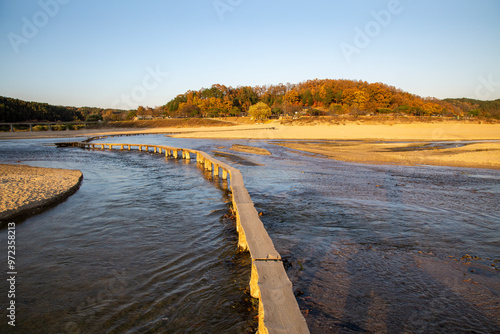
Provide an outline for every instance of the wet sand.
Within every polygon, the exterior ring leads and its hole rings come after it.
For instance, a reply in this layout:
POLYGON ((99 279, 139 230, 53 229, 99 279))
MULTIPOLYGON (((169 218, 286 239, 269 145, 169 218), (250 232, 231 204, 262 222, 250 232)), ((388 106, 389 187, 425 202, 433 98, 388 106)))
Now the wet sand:
POLYGON ((317 140, 368 141, 368 143, 346 143, 342 145, 327 143, 285 143, 287 147, 324 155, 339 160, 366 163, 415 165, 432 165, 498 169, 500 165, 500 143, 474 143, 461 147, 438 147, 434 149, 420 150, 418 145, 426 145, 431 142, 460 141, 500 140, 500 124, 482 124, 453 121, 430 123, 384 124, 364 124, 360 122, 345 122, 338 125, 284 125, 277 121, 264 124, 245 124, 226 127, 167 128, 129 129, 112 129, 40 132, 26 132, 0 133, 0 139, 42 138, 51 137, 85 137, 102 135, 162 133, 177 138, 244 139, 279 140, 317 140), (374 141, 388 141, 393 143, 374 143, 374 141))
POLYGON ((83 177, 81 172, 77 170, 70 170, 47 168, 32 167, 24 165, 12 165, 0 164, 0 221, 7 221, 18 216, 31 214, 49 206, 56 204, 69 196, 77 190, 83 177))
POLYGON ((284 142, 276 144, 289 148, 322 155, 333 159, 350 162, 374 164, 422 165, 431 165, 460 167, 481 168, 500 169, 500 142, 476 143, 442 143, 436 144, 432 142, 406 143, 370 143, 351 141, 340 141, 315 142, 305 141, 303 142, 284 142))
POLYGON ((341 143, 329 142, 289 142, 279 144, 286 147, 323 155, 335 159, 350 162, 378 164, 421 165, 431 165, 461 167, 500 169, 500 142, 476 143, 470 141, 491 140, 500 140, 500 124, 474 124, 455 122, 425 123, 395 124, 365 124, 353 122, 342 125, 286 126, 277 123, 255 125, 255 130, 251 131, 234 127, 233 131, 221 132, 214 131, 206 132, 199 128, 196 132, 176 134, 172 137, 199 138, 254 139, 270 140, 274 139, 327 140, 331 141, 335 140, 350 141, 341 143), (432 142, 448 142, 450 145, 432 146, 432 142), (466 146, 454 145, 455 141, 464 141, 468 142, 466 146), (390 143, 375 143, 375 141, 390 141, 390 143), (268 129, 271 124, 275 129, 268 129), (397 143, 403 140, 407 143, 397 143))
POLYGON ((271 154, 268 150, 251 146, 235 144, 233 146, 232 144, 231 150, 239 152, 254 154, 261 155, 271 155, 271 154))

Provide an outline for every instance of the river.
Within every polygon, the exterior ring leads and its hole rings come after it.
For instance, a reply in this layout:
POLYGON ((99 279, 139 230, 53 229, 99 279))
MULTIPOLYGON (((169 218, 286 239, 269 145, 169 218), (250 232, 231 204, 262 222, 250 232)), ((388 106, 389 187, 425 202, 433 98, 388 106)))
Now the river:
MULTIPOLYGON (((419 333, 500 332, 500 277, 498 268, 500 256, 500 172, 495 170, 423 166, 392 166, 345 163, 273 145, 271 141, 174 139, 158 135, 104 139, 100 142, 156 144, 232 153, 236 156, 215 153, 217 157, 241 170, 248 190, 268 232, 282 256, 298 301, 312 333, 398 332, 419 333), (273 155, 261 156, 231 151, 230 146, 235 143, 267 148, 273 155)), ((0 150, 1 162, 21 162, 36 166, 81 169, 85 178, 80 190, 59 206, 19 223, 17 227, 19 259, 19 325, 30 333, 44 327, 53 332, 159 332, 227 333, 255 331, 255 314, 246 289, 249 277, 249 257, 236 252, 236 235, 233 222, 227 218, 229 196, 223 183, 211 179, 193 161, 189 162, 146 153, 55 148, 45 145, 55 140, 3 141, 0 150)), ((1 230, 3 241, 7 231, 1 230)))

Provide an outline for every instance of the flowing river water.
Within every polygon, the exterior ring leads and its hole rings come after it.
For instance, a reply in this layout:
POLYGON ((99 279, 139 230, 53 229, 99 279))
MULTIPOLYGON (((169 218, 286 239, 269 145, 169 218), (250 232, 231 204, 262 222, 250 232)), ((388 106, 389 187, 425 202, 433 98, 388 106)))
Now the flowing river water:
MULTIPOLYGON (((269 141, 175 139, 157 135, 102 139, 101 142, 157 144, 204 150, 241 170, 248 190, 268 232, 282 256, 298 301, 312 333, 400 332, 415 333, 500 333, 500 207, 500 172, 495 170, 420 166, 391 166, 344 163, 276 146, 269 141), (261 156, 231 151, 230 146, 235 143, 267 148, 273 155, 261 156)), ((227 218, 229 195, 225 184, 209 177, 196 163, 137 152, 95 151, 45 146, 54 140, 4 141, 0 147, 0 163, 20 162, 35 166, 80 169, 85 176, 80 190, 63 203, 17 224, 18 292, 18 333, 185 333, 240 333, 255 331, 255 309, 247 291, 250 269, 249 256, 236 253, 236 235, 234 222, 227 218)), ((9 330, 4 320, 0 325, 0 333, 9 330)), ((4 246, 7 232, 2 228, 0 237, 4 246)), ((5 310, 5 298, 0 298, 1 307, 5 310)))

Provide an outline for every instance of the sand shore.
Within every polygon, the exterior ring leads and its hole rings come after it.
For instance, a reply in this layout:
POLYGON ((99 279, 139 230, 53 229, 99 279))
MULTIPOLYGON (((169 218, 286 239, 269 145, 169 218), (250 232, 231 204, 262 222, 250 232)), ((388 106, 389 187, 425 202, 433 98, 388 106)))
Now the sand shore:
POLYGON ((32 167, 24 165, 12 165, 0 164, 0 221, 6 222, 9 220, 19 216, 32 214, 46 207, 56 204, 69 196, 77 190, 83 178, 82 172, 76 170, 72 170, 32 167))
POLYGON ((275 123, 253 125, 249 131, 249 125, 226 128, 221 133, 214 128, 204 130, 199 128, 188 131, 181 131, 172 137, 203 138, 250 139, 300 139, 321 140, 365 140, 418 141, 459 140, 500 140, 500 124, 474 124, 455 122, 397 124, 393 125, 385 124, 367 124, 352 122, 340 125, 288 126, 275 123))
POLYGON ((213 138, 236 139, 297 139, 352 140, 429 141, 448 140, 500 140, 500 124, 477 124, 454 122, 392 124, 365 124, 358 122, 348 122, 338 125, 283 125, 278 121, 265 124, 244 124, 227 127, 163 128, 114 128, 90 130, 62 131, 18 132, 0 132, 0 140, 19 139, 84 137, 119 134, 149 134, 156 133, 167 134, 180 138, 213 138))
POLYGON ((274 124, 256 125, 253 130, 239 129, 233 126, 232 131, 220 132, 211 130, 205 132, 199 128, 196 132, 174 134, 173 137, 182 138, 216 138, 237 139, 288 140, 280 145, 299 150, 322 155, 326 157, 342 161, 373 164, 428 165, 480 168, 500 169, 500 142, 492 142, 474 143, 474 141, 493 141, 500 140, 500 124, 475 124, 455 122, 395 124, 360 124, 353 122, 343 125, 286 126, 279 124, 274 124), (288 142, 299 138, 300 142, 288 142), (270 129, 270 125, 275 129, 270 129))
POLYGON ((351 162, 373 164, 423 165, 496 169, 500 169, 500 142, 456 144, 452 142, 437 144, 433 142, 405 143, 371 143, 348 141, 329 141, 319 142, 301 141, 299 142, 287 142, 277 143, 277 145, 320 155, 337 160, 351 162))
POLYGON ((50 132, 28 132, 0 133, 0 139, 42 138, 59 137, 85 137, 104 135, 129 134, 146 134, 159 133, 178 138, 292 140, 364 141, 368 143, 350 143, 342 146, 330 143, 286 143, 287 147, 323 155, 337 160, 366 163, 415 165, 420 164, 480 168, 500 168, 500 143, 495 142, 483 143, 471 143, 461 147, 439 146, 421 149, 417 146, 437 142, 475 141, 486 140, 500 140, 500 124, 483 124, 455 121, 447 121, 431 123, 371 124, 360 122, 346 122, 336 125, 284 125, 278 121, 265 124, 241 124, 232 126, 185 128, 109 129, 50 132), (382 140, 386 143, 375 143, 382 140))

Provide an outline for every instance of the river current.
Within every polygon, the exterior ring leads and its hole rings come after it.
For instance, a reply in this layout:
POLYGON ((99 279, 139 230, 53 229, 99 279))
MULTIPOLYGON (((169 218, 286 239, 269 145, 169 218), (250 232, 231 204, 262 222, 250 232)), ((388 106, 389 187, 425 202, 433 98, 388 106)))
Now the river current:
MULTIPOLYGON (((398 332, 417 333, 500 333, 500 277, 498 268, 500 256, 500 172, 495 170, 421 166, 392 166, 345 163, 273 145, 271 141, 174 139, 158 135, 105 138, 101 142, 159 144, 203 150, 241 170, 248 190, 268 232, 282 256, 300 306, 312 333, 398 332), (230 146, 236 143, 267 148, 273 155, 261 156, 231 151, 230 146)), ((85 174, 81 188, 63 203, 36 216, 16 222, 18 279, 17 310, 18 333, 240 333, 255 331, 255 303, 248 295, 250 264, 248 255, 236 253, 237 238, 233 221, 227 217, 229 210, 227 184, 210 178, 196 163, 146 153, 58 148, 48 145, 60 139, 2 141, 0 148, 0 163, 23 163, 34 166, 79 169, 85 174)), ((2 245, 6 244, 6 229, 0 231, 2 245)), ((0 332, 9 331, 6 321, 1 321, 0 332)), ((6 299, 0 298, 1 307, 5 311, 6 299)))

